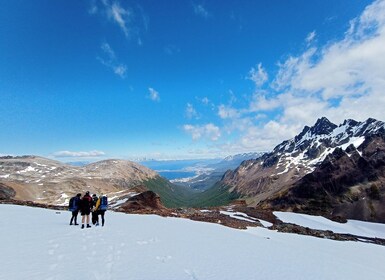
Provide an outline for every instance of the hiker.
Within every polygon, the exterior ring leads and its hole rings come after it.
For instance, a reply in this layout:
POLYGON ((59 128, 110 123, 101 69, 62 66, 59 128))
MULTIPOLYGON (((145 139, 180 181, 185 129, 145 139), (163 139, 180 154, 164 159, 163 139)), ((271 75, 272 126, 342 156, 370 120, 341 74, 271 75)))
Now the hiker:
POLYGON ((79 214, 80 200, 81 195, 79 192, 78 194, 70 199, 69 204, 69 211, 73 212, 72 213, 72 216, 70 221, 70 225, 72 225, 74 221, 74 225, 78 225, 77 220, 78 212, 79 214))
POLYGON ((80 228, 84 229, 84 224, 86 221, 87 225, 87 229, 88 228, 92 227, 89 224, 89 216, 91 211, 92 205, 92 199, 89 193, 89 191, 88 190, 81 200, 81 205, 80 209, 82 218, 82 227, 80 228))
POLYGON ((98 212, 96 208, 96 203, 97 205, 98 198, 96 194, 93 194, 92 197, 92 216, 91 221, 92 219, 92 224, 95 225, 95 224, 98 225, 99 223, 98 212))
MULTIPOLYGON (((108 207, 108 200, 106 195, 103 196, 101 195, 98 200, 96 204, 95 209, 96 210, 98 215, 100 214, 101 215, 102 225, 103 227, 105 222, 104 216, 106 211, 107 211, 108 207)), ((97 221, 96 225, 99 225, 98 221, 98 217, 97 216, 97 221)))

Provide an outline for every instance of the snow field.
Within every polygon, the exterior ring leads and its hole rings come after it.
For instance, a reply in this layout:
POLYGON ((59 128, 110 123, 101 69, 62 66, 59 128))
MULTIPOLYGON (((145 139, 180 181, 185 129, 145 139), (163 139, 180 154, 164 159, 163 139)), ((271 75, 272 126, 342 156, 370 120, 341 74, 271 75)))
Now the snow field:
POLYGON ((178 218, 167 218, 151 215, 130 215, 108 211, 106 215, 106 227, 94 227, 82 230, 79 226, 69 226, 70 212, 11 205, 0 205, 0 229, 1 247, 0 262, 2 266, 0 273, 0 279, 104 279, 146 279, 150 280, 217 279, 323 279, 385 279, 385 247, 357 242, 340 242, 306 236, 280 233, 262 228, 251 228, 247 230, 237 230, 214 224, 197 222, 178 218))
POLYGON ((282 212, 276 211, 272 213, 279 219, 284 222, 294 224, 313 229, 320 230, 329 230, 338 233, 350 234, 358 236, 377 238, 385 239, 385 224, 365 222, 364 221, 350 220, 346 223, 340 223, 329 220, 321 216, 314 216, 305 214, 301 214, 289 212, 282 212))

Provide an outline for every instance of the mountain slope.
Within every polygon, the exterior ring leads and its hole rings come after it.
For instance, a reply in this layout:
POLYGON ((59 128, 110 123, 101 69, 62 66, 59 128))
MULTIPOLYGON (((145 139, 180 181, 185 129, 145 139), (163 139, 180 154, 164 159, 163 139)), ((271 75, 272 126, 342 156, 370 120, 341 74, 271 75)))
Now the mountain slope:
POLYGON ((94 163, 81 167, 72 166, 48 159, 35 156, 24 156, 20 157, 0 157, 0 195, 6 198, 12 198, 22 200, 29 200, 42 203, 61 205, 67 205, 69 197, 79 192, 82 193, 88 191, 99 194, 107 194, 115 199, 119 199, 120 196, 127 195, 124 191, 129 190, 137 186, 143 185, 152 190, 156 190, 164 201, 166 206, 179 206, 182 202, 186 193, 179 187, 173 185, 161 177, 154 171, 138 164, 133 162, 121 160, 106 160, 94 163))
POLYGON ((230 187, 239 194, 247 199, 248 205, 261 205, 265 207, 280 207, 284 209, 294 209, 313 212, 320 211, 340 215, 350 218, 356 218, 377 221, 385 221, 381 204, 385 180, 383 151, 385 147, 383 139, 385 134, 385 126, 383 122, 372 119, 361 122, 349 120, 338 126, 332 123, 327 118, 320 118, 313 127, 305 127, 299 135, 276 146, 272 152, 264 155, 260 159, 245 161, 234 171, 227 172, 221 183, 230 187), (346 212, 336 210, 346 204, 344 198, 350 199, 349 193, 358 193, 362 201, 368 198, 369 204, 364 207, 369 214, 361 215, 357 207, 346 212), (308 197, 301 198, 307 191, 312 193, 313 201, 311 205, 307 202, 308 197), (370 192, 375 192, 377 196, 377 202, 373 198, 370 192), (330 202, 327 198, 333 197, 335 203, 330 202))

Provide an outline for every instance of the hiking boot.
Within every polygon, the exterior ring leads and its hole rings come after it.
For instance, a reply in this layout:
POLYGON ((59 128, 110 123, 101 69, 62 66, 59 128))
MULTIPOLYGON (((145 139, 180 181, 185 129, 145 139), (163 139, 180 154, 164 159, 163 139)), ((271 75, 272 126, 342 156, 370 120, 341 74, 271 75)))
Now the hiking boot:
POLYGON ((72 225, 72 221, 71 223, 68 225, 72 225))
POLYGON ((96 223, 95 226, 99 226, 99 223, 96 223))
POLYGON ((87 223, 87 228, 91 228, 92 227, 88 224, 87 223))
POLYGON ((75 225, 80 225, 77 223, 75 223, 75 225))
POLYGON ((81 228, 84 229, 84 225, 83 223, 81 228))

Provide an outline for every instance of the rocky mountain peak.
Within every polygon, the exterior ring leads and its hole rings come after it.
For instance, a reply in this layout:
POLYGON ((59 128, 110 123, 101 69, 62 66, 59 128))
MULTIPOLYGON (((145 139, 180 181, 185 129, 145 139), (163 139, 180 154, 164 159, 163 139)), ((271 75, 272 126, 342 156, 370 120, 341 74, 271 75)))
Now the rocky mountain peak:
POLYGON ((326 117, 322 117, 317 120, 314 126, 310 128, 310 132, 311 131, 313 135, 324 135, 329 134, 338 126, 333 123, 329 121, 326 117))
POLYGON ((357 125, 358 124, 360 123, 352 119, 346 119, 342 124, 342 126, 352 126, 352 127, 357 125))

